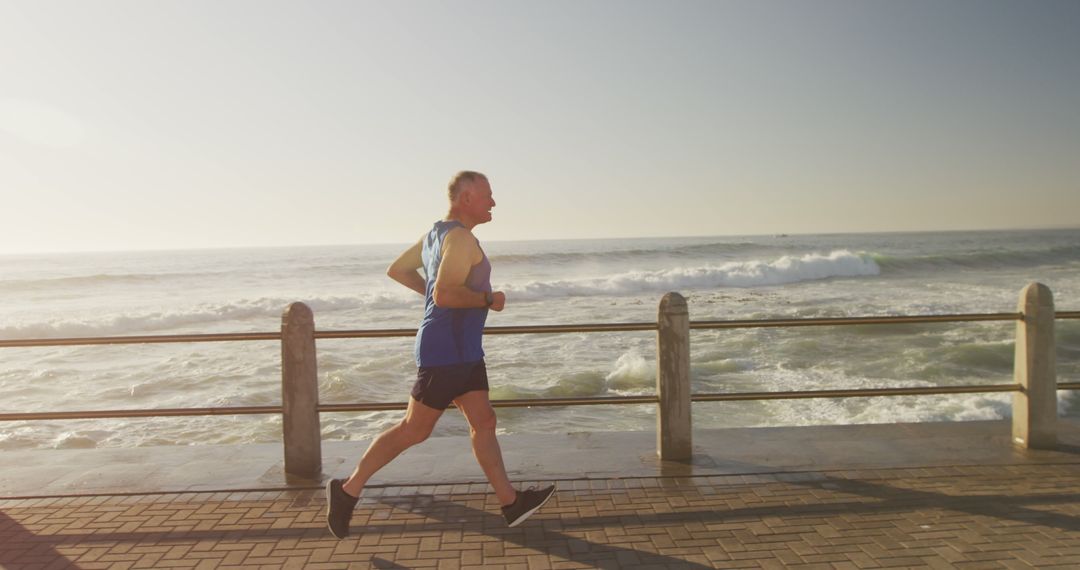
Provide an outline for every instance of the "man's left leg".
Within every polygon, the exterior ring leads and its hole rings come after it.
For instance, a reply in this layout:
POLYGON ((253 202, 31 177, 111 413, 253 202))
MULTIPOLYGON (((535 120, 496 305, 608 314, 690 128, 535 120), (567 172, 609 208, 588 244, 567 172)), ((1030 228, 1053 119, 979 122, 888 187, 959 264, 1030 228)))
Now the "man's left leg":
POLYGON ((424 404, 411 397, 405 417, 400 423, 385 431, 375 438, 366 451, 352 474, 347 480, 331 479, 326 484, 327 507, 326 520, 331 533, 337 538, 342 539, 348 536, 352 513, 364 486, 372 475, 408 448, 425 440, 430 434, 444 411, 424 404))

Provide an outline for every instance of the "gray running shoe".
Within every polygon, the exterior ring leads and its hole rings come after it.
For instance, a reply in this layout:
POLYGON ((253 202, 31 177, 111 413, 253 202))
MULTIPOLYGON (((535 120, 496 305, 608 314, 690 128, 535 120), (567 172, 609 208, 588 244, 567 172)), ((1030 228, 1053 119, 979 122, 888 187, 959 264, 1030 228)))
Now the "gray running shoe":
POLYGON ((329 530, 337 539, 345 539, 349 534, 349 527, 353 510, 359 499, 347 494, 342 487, 343 481, 339 479, 330 479, 326 485, 326 494, 327 510, 326 519, 329 530))
POLYGON ((533 486, 524 491, 518 491, 514 503, 508 506, 502 507, 502 513, 509 527, 515 527, 526 519, 546 503, 554 494, 556 486, 552 485, 543 489, 537 490, 533 486))

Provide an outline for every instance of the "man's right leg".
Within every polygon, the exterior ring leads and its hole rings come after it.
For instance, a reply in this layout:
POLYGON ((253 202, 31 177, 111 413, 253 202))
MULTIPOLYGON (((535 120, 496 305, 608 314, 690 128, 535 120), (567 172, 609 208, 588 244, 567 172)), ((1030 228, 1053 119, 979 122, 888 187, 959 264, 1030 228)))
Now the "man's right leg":
POLYGON ((444 410, 432 408, 410 397, 405 418, 398 424, 383 432, 373 440, 350 477, 343 484, 343 490, 354 498, 359 496, 370 477, 408 448, 427 439, 444 410))
POLYGON ((455 398, 454 402, 465 416, 470 426, 470 434, 474 455, 488 479, 502 507, 509 505, 516 499, 516 492, 507 474, 495 430, 497 419, 489 399, 489 392, 485 390, 474 390, 455 398))
POLYGON ((352 513, 359 496, 370 477, 408 448, 425 440, 430 434, 443 411, 426 405, 410 398, 405 418, 398 424, 380 434, 371 444, 348 480, 331 479, 326 485, 327 505, 327 524, 333 535, 340 539, 348 536, 352 513))
POLYGON ((495 429, 496 423, 495 413, 490 403, 488 390, 476 390, 465 393, 454 400, 466 417, 470 425, 474 454, 488 478, 498 497, 503 515, 510 527, 517 526, 541 507, 553 496, 555 489, 554 484, 539 490, 532 488, 522 491, 515 491, 506 472, 495 429))

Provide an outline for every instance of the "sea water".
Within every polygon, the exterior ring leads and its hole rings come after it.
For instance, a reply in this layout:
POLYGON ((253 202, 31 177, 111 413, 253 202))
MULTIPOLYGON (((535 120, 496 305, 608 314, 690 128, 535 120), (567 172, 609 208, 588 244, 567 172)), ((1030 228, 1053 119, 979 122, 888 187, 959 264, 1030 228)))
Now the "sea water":
MULTIPOLYGON (((493 265, 493 285, 507 294, 506 311, 489 314, 488 325, 532 325, 655 321, 660 296, 674 290, 688 297, 691 320, 703 320, 1014 312, 1021 289, 1033 280, 1051 287, 1058 310, 1080 310, 1080 230, 662 238, 560 241, 482 242, 493 265)), ((407 244, 291 248, 0 256, 0 339, 279 331, 282 311, 290 302, 303 301, 313 309, 318 330, 414 328, 422 312, 422 298, 385 277, 385 268, 407 244)), ((694 393, 940 386, 1011 382, 1015 322, 964 323, 696 331, 691 334, 691 373, 694 393)), ((0 348, 0 412, 14 412, 269 405, 280 404, 280 344, 272 341, 142 345, 0 348)), ((655 332, 498 335, 484 339, 493 398, 635 395, 655 392, 655 332)), ((699 428, 1001 419, 1010 415, 1009 393, 693 404, 693 422, 699 428)), ((0 449, 212 444, 280 441, 281 418, 274 415, 8 422, 0 425, 0 449)), ((405 402, 415 375, 411 338, 318 340, 319 390, 322 403, 405 402)), ((655 430, 655 405, 499 409, 499 433, 655 430)), ((368 439, 403 417, 397 412, 322 413, 324 439, 368 439)), ((1057 323, 1058 381, 1080 381, 1080 320, 1057 323)), ((467 424, 451 409, 434 435, 467 434, 467 424)), ((1058 394, 1061 414, 1080 416, 1080 400, 1065 390, 1058 394)))

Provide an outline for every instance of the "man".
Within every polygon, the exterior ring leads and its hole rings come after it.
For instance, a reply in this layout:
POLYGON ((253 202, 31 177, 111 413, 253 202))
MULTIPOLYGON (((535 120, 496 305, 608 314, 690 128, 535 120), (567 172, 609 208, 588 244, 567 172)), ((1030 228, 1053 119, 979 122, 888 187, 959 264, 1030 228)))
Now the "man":
POLYGON ((489 400, 488 383, 482 345, 482 334, 488 310, 502 311, 505 305, 505 293, 492 290, 490 283, 490 263, 471 231, 476 226, 492 220, 491 210, 495 205, 488 179, 478 172, 464 171, 454 176, 449 185, 450 209, 445 220, 436 222, 430 232, 399 256, 388 269, 388 276, 425 297, 425 313, 416 337, 415 354, 418 370, 405 417, 401 422, 375 438, 348 480, 331 479, 327 484, 327 524, 333 535, 340 539, 348 536, 352 512, 365 485, 371 476, 406 449, 423 441, 429 436, 439 418, 452 402, 463 412, 469 424, 473 452, 493 488, 509 527, 516 526, 541 507, 555 492, 554 486, 539 490, 516 491, 508 478, 495 432, 496 416, 489 400))

